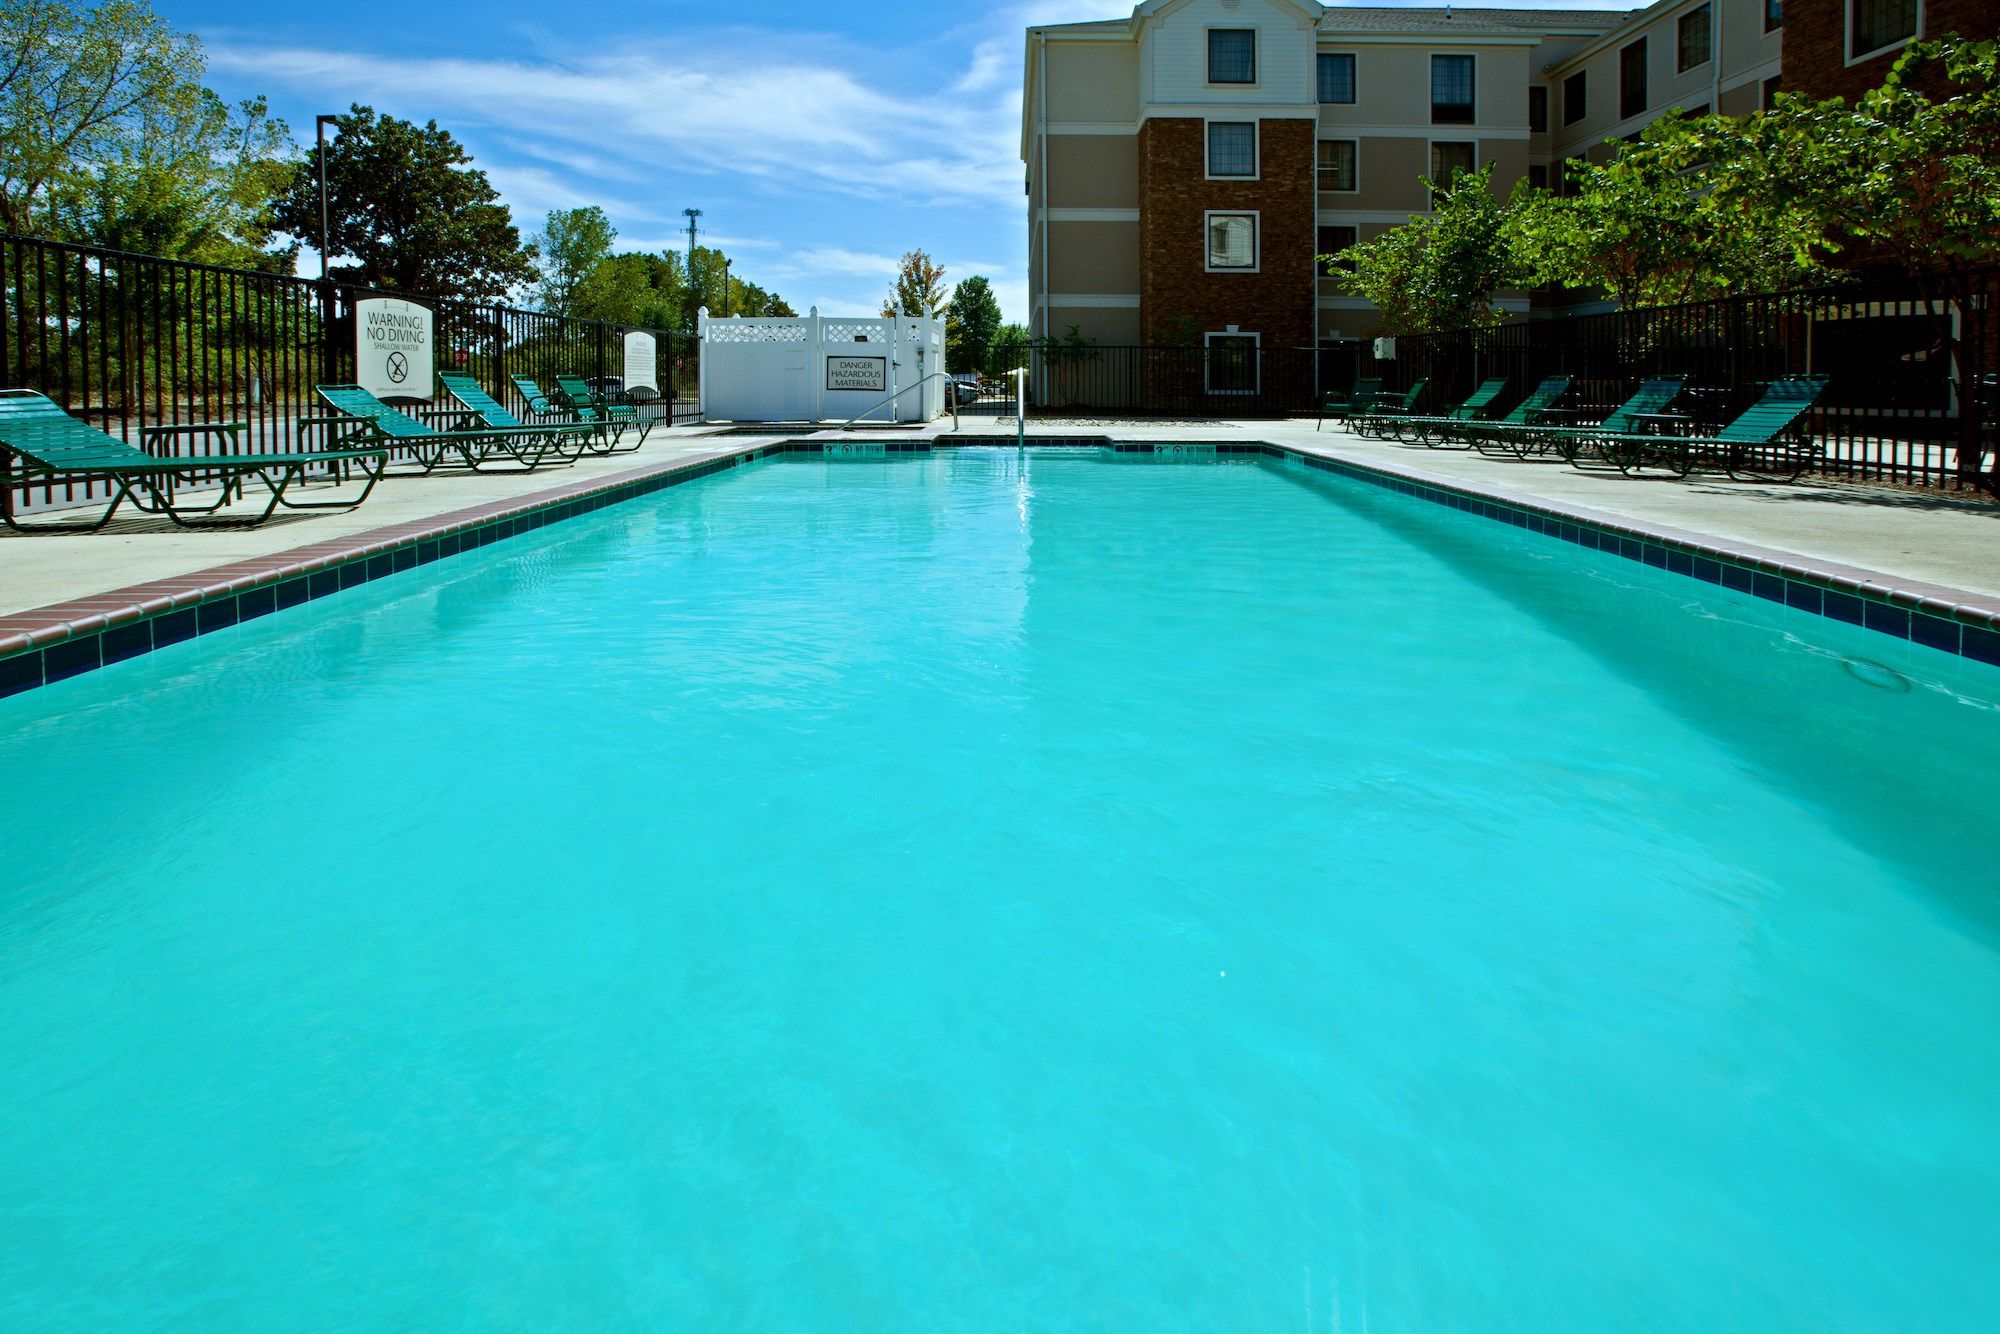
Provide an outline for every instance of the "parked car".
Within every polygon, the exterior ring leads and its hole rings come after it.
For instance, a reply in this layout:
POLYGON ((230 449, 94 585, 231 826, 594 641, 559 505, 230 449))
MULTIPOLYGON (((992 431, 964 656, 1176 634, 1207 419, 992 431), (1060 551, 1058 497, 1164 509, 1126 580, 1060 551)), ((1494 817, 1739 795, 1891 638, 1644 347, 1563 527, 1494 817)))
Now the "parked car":
POLYGON ((954 374, 949 380, 956 403, 962 406, 974 402, 982 396, 983 388, 981 378, 974 374, 954 374))

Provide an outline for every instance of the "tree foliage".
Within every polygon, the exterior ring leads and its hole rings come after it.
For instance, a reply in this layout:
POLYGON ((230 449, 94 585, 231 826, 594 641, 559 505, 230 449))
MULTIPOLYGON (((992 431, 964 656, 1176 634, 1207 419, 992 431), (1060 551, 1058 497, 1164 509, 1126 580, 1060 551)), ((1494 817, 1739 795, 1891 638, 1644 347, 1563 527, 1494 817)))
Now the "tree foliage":
POLYGON ((886 318, 901 316, 932 318, 939 314, 946 301, 944 285, 945 270, 922 249, 907 251, 899 260, 898 271, 890 296, 885 300, 881 313, 886 318))
POLYGON ((543 230, 532 240, 539 274, 533 294, 538 308, 549 313, 571 315, 579 287, 610 257, 617 232, 602 208, 595 206, 549 211, 543 230))
POLYGON ((1027 366, 1033 343, 1029 328, 1017 323, 1004 323, 997 329, 987 351, 985 361, 976 369, 988 376, 997 377, 1017 368, 1027 366))
POLYGON ((1507 237, 1520 267, 1537 282, 1604 291, 1625 308, 1718 298, 1736 293, 1777 290, 1811 278, 1819 268, 1797 227, 1777 217, 1742 218, 1712 187, 1711 170, 1715 163, 1738 160, 1746 150, 1745 122, 1726 117, 1687 118, 1671 112, 1646 128, 1639 143, 1623 145, 1607 164, 1573 161, 1566 167, 1571 194, 1523 191, 1506 218, 1507 237))
POLYGON ((990 348, 1003 320, 1002 310, 987 277, 973 274, 955 285, 946 311, 946 369, 953 372, 978 372, 984 369, 990 348))
POLYGON ((231 106, 203 85, 207 67, 196 39, 176 32, 141 2, 117 0, 82 8, 56 0, 0 0, 0 225, 11 230, 171 257, 247 265, 285 262, 286 255, 266 256, 272 232, 269 202, 284 178, 289 133, 260 97, 231 106))
POLYGON ((328 145, 327 162, 330 238, 320 237, 320 200, 315 155, 310 151, 295 163, 291 180, 273 209, 278 225, 335 258, 351 261, 331 267, 331 275, 355 285, 416 292, 448 292, 473 300, 494 299, 537 277, 532 259, 497 192, 455 139, 433 121, 421 126, 357 105, 336 120, 338 135, 328 145))
POLYGON ((1435 195, 1429 215, 1413 215, 1408 223, 1334 256, 1319 257, 1352 267, 1351 286, 1380 309, 1385 329, 1394 334, 1413 334, 1495 323, 1503 316, 1494 303, 1501 289, 1519 285, 1523 277, 1505 224, 1509 210, 1491 190, 1492 165, 1473 173, 1457 172, 1447 184, 1428 182, 1435 195))
POLYGON ((1946 38, 1910 43, 1882 84, 1851 105, 1838 99, 1817 102, 1792 94, 1781 94, 1773 111, 1741 121, 1739 150, 1714 161, 1712 184, 1717 204, 1744 225, 1779 226, 1800 248, 1802 260, 1836 252, 1917 274, 1946 272, 2000 260, 2000 43, 1946 38), (1917 84, 1931 70, 1942 74, 1943 97, 1929 96, 1917 84))

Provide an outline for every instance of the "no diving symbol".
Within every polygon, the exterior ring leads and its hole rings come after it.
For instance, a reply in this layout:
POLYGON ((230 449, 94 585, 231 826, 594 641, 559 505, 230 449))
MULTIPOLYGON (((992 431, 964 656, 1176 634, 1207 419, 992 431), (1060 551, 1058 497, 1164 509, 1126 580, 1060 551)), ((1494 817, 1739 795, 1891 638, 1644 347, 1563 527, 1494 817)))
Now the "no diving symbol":
POLYGON ((409 373, 409 367, 406 355, 401 352, 393 352, 388 355, 386 362, 386 372, 392 383, 400 384, 406 381, 409 373))

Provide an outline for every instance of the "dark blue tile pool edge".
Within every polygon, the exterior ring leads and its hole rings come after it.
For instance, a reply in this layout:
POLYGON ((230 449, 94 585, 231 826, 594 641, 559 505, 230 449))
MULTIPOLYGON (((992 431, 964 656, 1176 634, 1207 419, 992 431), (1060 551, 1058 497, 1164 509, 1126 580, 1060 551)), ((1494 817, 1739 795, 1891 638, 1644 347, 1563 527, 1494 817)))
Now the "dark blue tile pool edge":
POLYGON ((1935 604, 1913 593, 1856 582, 1834 573, 1770 562, 1695 543, 1620 528, 1575 515, 1487 497, 1267 442, 1262 454, 1535 531, 1562 540, 1779 603, 1795 609, 1979 661, 2000 664, 2000 618, 1977 609, 1935 604))

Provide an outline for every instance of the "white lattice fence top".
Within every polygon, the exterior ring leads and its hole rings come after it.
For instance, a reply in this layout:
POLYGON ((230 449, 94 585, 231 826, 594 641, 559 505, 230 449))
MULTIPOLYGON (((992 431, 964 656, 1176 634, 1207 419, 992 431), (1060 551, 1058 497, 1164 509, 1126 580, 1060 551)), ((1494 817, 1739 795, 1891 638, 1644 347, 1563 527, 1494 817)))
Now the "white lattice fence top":
POLYGON ((822 325, 822 340, 826 342, 888 342, 887 322, 879 319, 850 321, 836 320, 825 320, 822 325))
POLYGON ((805 322, 788 319, 768 321, 711 321, 703 332, 709 341, 719 343, 802 343, 808 341, 809 333, 805 322))

